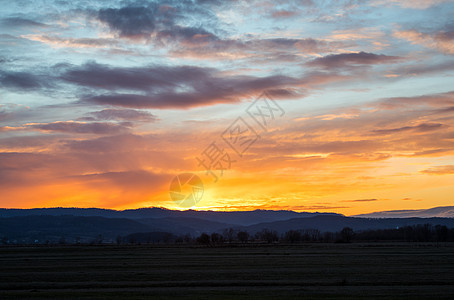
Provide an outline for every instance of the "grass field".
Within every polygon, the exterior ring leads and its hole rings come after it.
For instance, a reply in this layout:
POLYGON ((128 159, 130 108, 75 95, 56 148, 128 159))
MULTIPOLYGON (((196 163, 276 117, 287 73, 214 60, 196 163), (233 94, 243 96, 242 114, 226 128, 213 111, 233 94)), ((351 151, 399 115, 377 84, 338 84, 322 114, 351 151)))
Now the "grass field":
POLYGON ((127 298, 132 299, 163 298, 200 298, 271 299, 311 297, 320 297, 337 299, 358 298, 454 299, 454 245, 380 244, 305 244, 299 245, 254 246, 213 248, 201 247, 170 247, 146 245, 138 246, 107 246, 0 247, 0 299, 17 298, 76 298, 106 299, 127 298))

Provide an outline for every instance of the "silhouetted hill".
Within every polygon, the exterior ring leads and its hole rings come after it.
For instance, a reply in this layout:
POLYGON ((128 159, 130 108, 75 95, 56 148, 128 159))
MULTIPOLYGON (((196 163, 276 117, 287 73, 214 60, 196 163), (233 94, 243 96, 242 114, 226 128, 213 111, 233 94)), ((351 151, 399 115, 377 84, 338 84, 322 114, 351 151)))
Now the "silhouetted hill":
POLYGON ((172 217, 170 218, 154 218, 142 219, 136 220, 156 230, 163 231, 178 234, 184 234, 188 233, 192 235, 199 235, 204 232, 212 232, 219 231, 226 228, 238 226, 233 224, 223 223, 200 219, 196 218, 176 217, 172 217))
POLYGON ((35 215, 37 216, 24 216, 18 217, 0 218, 0 238, 7 237, 11 240, 37 240, 41 241, 46 240, 55 241, 63 237, 70 242, 74 241, 78 238, 85 242, 88 242, 98 238, 100 234, 105 239, 112 241, 119 235, 124 236, 132 233, 145 232, 165 232, 178 235, 189 234, 194 236, 199 235, 203 232, 212 232, 221 230, 228 227, 237 226, 230 224, 210 221, 194 218, 159 218, 137 219, 93 217, 75 216, 61 216, 35 215))
POLYGON ((254 233, 266 228, 281 233, 294 229, 318 229, 323 232, 326 231, 338 231, 345 227, 349 227, 355 230, 384 229, 421 224, 444 225, 450 228, 454 228, 454 219, 450 218, 389 218, 385 219, 377 218, 362 218, 339 216, 316 216, 311 218, 298 218, 282 221, 263 223, 253 225, 244 227, 242 228, 253 234, 254 233))
POLYGON ((149 227, 136 221, 124 218, 120 219, 97 217, 63 216, 27 216, 4 218, 0 218, 0 237, 7 237, 11 240, 13 239, 20 240, 37 240, 41 241, 48 240, 54 241, 63 238, 67 241, 72 242, 78 238, 85 242, 88 242, 99 237, 100 234, 103 239, 112 239, 119 235, 124 235, 136 232, 149 231, 149 227))
POLYGON ((414 210, 399 210, 376 212, 367 214, 363 214, 357 215, 355 217, 378 218, 408 218, 412 217, 429 218, 435 217, 450 218, 454 218, 454 206, 447 206, 443 207, 436 207, 428 209, 414 210))
POLYGON ((269 210, 239 211, 229 212, 185 210, 185 211, 162 209, 164 208, 146 208, 126 210, 121 211, 95 208, 37 208, 33 209, 0 209, 0 217, 30 216, 31 215, 45 215, 60 216, 64 215, 83 216, 95 216, 109 218, 124 218, 133 219, 156 218, 178 218, 182 217, 189 218, 194 218, 223 223, 233 224, 246 226, 262 222, 270 222, 290 219, 300 217, 312 217, 318 215, 338 215, 333 213, 317 213, 299 212, 280 210, 279 211, 269 210))

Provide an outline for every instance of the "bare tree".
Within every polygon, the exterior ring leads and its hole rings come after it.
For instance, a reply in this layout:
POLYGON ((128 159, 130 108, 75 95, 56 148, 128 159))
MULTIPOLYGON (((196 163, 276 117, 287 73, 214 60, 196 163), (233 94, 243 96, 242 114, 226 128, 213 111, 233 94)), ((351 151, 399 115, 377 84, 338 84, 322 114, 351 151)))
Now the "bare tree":
POLYGON ((246 231, 240 231, 237 233, 237 237, 240 242, 245 243, 248 241, 249 237, 249 233, 246 231))
POLYGON ((210 243, 210 236, 208 235, 209 234, 203 233, 196 239, 197 243, 205 245, 209 245, 210 243))
POLYGON ((217 244, 222 242, 222 236, 220 234, 216 233, 212 233, 211 236, 211 241, 213 244, 217 244))
POLYGON ((349 227, 345 227, 341 230, 340 234, 342 243, 343 242, 344 242, 348 243, 351 242, 352 236, 353 238, 354 233, 353 229, 349 227))
POLYGON ((223 235, 224 239, 230 243, 232 243, 232 242, 234 238, 234 234, 235 232, 233 228, 228 228, 223 231, 223 235))
POLYGON ((276 231, 274 231, 267 229, 262 229, 261 231, 256 234, 256 237, 261 240, 268 241, 266 242, 270 243, 278 241, 278 235, 276 231))
POLYGON ((287 242, 293 243, 300 242, 302 239, 301 231, 297 230, 288 230, 284 235, 283 239, 287 242))

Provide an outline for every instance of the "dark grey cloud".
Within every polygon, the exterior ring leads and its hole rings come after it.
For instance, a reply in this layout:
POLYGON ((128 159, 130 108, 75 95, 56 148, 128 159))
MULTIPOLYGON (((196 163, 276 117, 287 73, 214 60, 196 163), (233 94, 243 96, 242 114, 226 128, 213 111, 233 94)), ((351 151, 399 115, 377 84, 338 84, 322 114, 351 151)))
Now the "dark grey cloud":
POLYGON ((12 27, 47 27, 48 25, 37 21, 25 18, 17 17, 8 17, 10 18, 6 18, 0 19, 0 24, 5 27, 11 28, 12 27))
POLYGON ((38 89, 51 86, 50 84, 45 75, 42 76, 38 74, 34 74, 29 72, 17 71, 4 71, 0 70, 0 87, 16 90, 29 90, 38 89))
POLYGON ((218 41, 221 40, 217 36, 210 32, 200 27, 191 27, 173 26, 168 29, 162 30, 157 34, 157 38, 161 41, 176 41, 190 43, 202 43, 218 41))
MULTIPOLYGON (((226 80, 214 81, 215 86, 206 85, 192 92, 179 92, 175 91, 156 94, 139 95, 135 94, 107 94, 85 98, 84 101, 93 102, 99 104, 138 108, 149 108, 168 109, 173 108, 182 109, 224 103, 236 103, 240 101, 242 96, 253 95, 269 88, 283 86, 292 82, 294 79, 283 76, 277 76, 265 78, 244 78, 244 82, 239 83, 240 78, 230 81, 226 80)), ((283 95, 283 89, 279 89, 279 93, 275 93, 273 88, 272 91, 273 95, 283 95)), ((293 95, 290 91, 286 95, 293 95)))
MULTIPOLYGON (((303 79, 282 75, 256 76, 236 74, 230 75, 216 68, 189 66, 173 66, 157 65, 138 67, 118 67, 101 64, 92 61, 79 66, 64 64, 58 64, 45 70, 15 71, 0 71, 0 86, 11 89, 20 90, 28 90, 52 88, 61 88, 64 83, 72 85, 79 96, 80 103, 93 103, 133 108, 177 108, 184 109, 198 106, 213 105, 220 103, 235 103, 240 101, 245 97, 254 96, 264 91, 269 91, 275 98, 294 98, 302 95, 300 89, 303 79)), ((118 120, 131 118, 135 118, 150 121, 156 117, 129 111, 115 111, 111 110, 83 118, 78 120, 94 121, 98 119, 109 118, 118 120)))
POLYGON ((153 139, 147 139, 142 136, 129 133, 130 134, 123 134, 112 136, 105 136, 93 139, 79 140, 69 140, 64 143, 63 148, 79 153, 106 153, 127 152, 131 151, 131 145, 134 145, 134 150, 139 150, 146 149, 153 141, 153 139))
POLYGON ((96 17, 102 22, 108 25, 111 31, 118 33, 119 37, 130 38, 142 38, 149 39, 154 35, 160 40, 164 39, 173 40, 187 40, 197 35, 207 34, 214 38, 214 34, 207 31, 202 25, 195 26, 187 24, 193 22, 193 17, 202 16, 204 18, 198 18, 199 25, 202 19, 205 22, 215 18, 215 14, 209 9, 205 9, 203 5, 195 5, 190 1, 161 1, 159 2, 154 2, 130 4, 120 8, 108 8, 99 10, 96 17), (181 24, 186 22, 186 26, 181 24))
POLYGON ((275 10, 269 15, 273 18, 291 18, 296 16, 300 13, 298 11, 286 10, 275 10))
POLYGON ((15 59, 7 57, 0 57, 0 64, 4 64, 12 62, 16 61, 15 60, 15 59))
POLYGON ((129 131, 129 127, 133 125, 128 122, 124 122, 120 124, 115 123, 103 122, 96 122, 88 123, 74 122, 69 121, 65 122, 55 122, 49 123, 31 124, 26 126, 26 127, 44 131, 57 132, 69 133, 94 134, 116 134, 129 131))
POLYGON ((445 125, 437 123, 424 123, 414 126, 408 126, 390 129, 386 129, 376 130, 373 131, 374 134, 383 135, 402 132, 410 131, 421 132, 425 132, 437 130, 445 126, 445 125))
POLYGON ((435 38, 439 40, 446 41, 450 41, 451 43, 454 39, 454 30, 450 30, 452 31, 439 32, 441 33, 436 34, 435 38))
POLYGON ((400 76, 414 76, 418 76, 428 74, 439 74, 443 72, 449 72, 454 70, 454 61, 445 61, 442 63, 433 63, 431 60, 429 63, 421 64, 417 64, 413 63, 409 65, 402 65, 391 70, 390 71, 391 74, 396 74, 400 76))
MULTIPOLYGON (((18 136, 7 136, 0 139, 0 143, 3 149, 31 148, 40 147, 47 147, 57 139, 60 138, 53 135, 28 135, 18 136)), ((0 129, 1 132, 1 126, 0 129)))
POLYGON ((274 7, 272 7, 269 13, 269 17, 276 19, 281 19, 292 18, 299 15, 303 14, 304 12, 313 11, 315 7, 315 3, 311 0, 289 0, 291 1, 279 2, 274 2, 274 7))
POLYGON ((274 75, 263 77, 236 75, 227 76, 215 68, 205 68, 190 66, 157 66, 124 68, 107 66, 91 62, 78 67, 71 67, 61 75, 62 79, 82 87, 89 87, 97 89, 92 94, 82 97, 82 101, 108 105, 136 108, 186 108, 223 103, 233 103, 241 101, 241 96, 252 95, 269 89, 274 96, 290 97, 295 94, 291 87, 298 84, 299 80, 288 76, 274 75))
POLYGON ((203 57, 204 59, 216 57, 226 52, 241 56, 254 56, 261 55, 267 58, 269 62, 278 59, 288 60, 292 53, 293 60, 297 58, 297 53, 322 53, 331 52, 346 43, 324 41, 308 38, 295 39, 285 38, 263 39, 250 37, 246 39, 229 38, 227 33, 221 29, 222 22, 218 19, 211 5, 195 5, 189 1, 167 1, 145 4, 133 4, 119 8, 100 9, 97 13, 96 18, 108 25, 111 31, 117 33, 119 37, 134 39, 138 38, 153 41, 156 45, 165 47, 175 55, 182 56, 203 57))
POLYGON ((297 49, 302 52, 325 52, 331 50, 336 46, 341 44, 337 43, 333 43, 315 39, 311 38, 291 39, 293 38, 274 38, 272 39, 256 39, 245 43, 250 49, 259 50, 262 48, 269 50, 274 48, 285 49, 291 48, 292 49, 297 49))
POLYGON ((452 22, 447 24, 442 28, 439 31, 432 33, 434 35, 434 39, 438 41, 445 42, 453 42, 454 40, 454 23, 452 22))
POLYGON ((335 51, 339 48, 348 46, 343 42, 331 42, 310 38, 301 38, 297 39, 289 38, 273 38, 261 39, 257 38, 241 39, 221 38, 207 34, 202 33, 193 36, 193 38, 184 40, 184 43, 181 43, 170 51, 175 55, 185 57, 185 56, 201 58, 202 59, 222 57, 223 53, 230 53, 233 57, 259 59, 263 63, 271 63, 276 61, 288 61, 301 60, 300 53, 326 53, 335 51))
POLYGON ((147 37, 153 32, 156 26, 155 21, 154 11, 146 7, 124 7, 119 9, 113 8, 103 9, 99 10, 98 15, 99 20, 107 24, 113 31, 117 31, 121 37, 147 37))
MULTIPOLYGON (((92 116, 84 119, 101 120, 106 120, 127 121, 138 121, 155 122, 157 119, 157 117, 149 112, 130 109, 104 109, 104 110, 93 112, 88 115, 92 116)), ((85 118, 80 118, 83 119, 85 118)))
POLYGON ((393 56, 389 56, 381 54, 379 55, 373 53, 361 52, 356 53, 346 53, 329 55, 324 57, 318 58, 308 63, 308 65, 313 66, 327 68, 335 68, 346 67, 354 65, 370 65, 379 64, 390 63, 398 61, 403 59, 401 57, 393 56))
POLYGON ((94 62, 89 62, 81 66, 68 68, 61 76, 61 79, 82 86, 111 90, 124 89, 144 91, 148 91, 154 89, 169 89, 177 87, 181 84, 195 82, 205 79, 210 76, 214 69, 186 66, 170 67, 166 66, 136 67, 124 68, 112 67, 94 62))

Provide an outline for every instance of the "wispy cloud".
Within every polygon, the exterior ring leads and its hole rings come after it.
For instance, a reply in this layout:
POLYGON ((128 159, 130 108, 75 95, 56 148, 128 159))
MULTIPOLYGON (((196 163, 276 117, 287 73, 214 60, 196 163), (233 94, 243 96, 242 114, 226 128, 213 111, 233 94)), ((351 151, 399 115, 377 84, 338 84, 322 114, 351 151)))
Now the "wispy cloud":
POLYGON ((443 166, 437 166, 426 169, 421 171, 423 173, 433 175, 443 175, 454 174, 454 165, 445 165, 443 166))
POLYGON ((414 0, 410 1, 406 0, 373 0, 372 2, 371 0, 371 5, 396 5, 400 6, 404 8, 421 9, 425 9, 430 7, 434 5, 445 3, 449 1, 450 0, 414 0))
POLYGON ((0 131, 19 131, 35 130, 45 132, 51 132, 76 133, 84 134, 88 133, 95 134, 116 134, 128 131, 132 124, 128 122, 123 122, 120 124, 105 122, 92 122, 88 123, 84 122, 64 121, 56 121, 58 122, 46 123, 29 123, 22 126, 13 127, 7 126, 0 127, 0 131))
POLYGON ((454 54, 454 40, 453 42, 454 34, 454 29, 451 28, 449 31, 442 31, 429 33, 425 33, 415 30, 406 30, 396 31, 394 34, 396 37, 407 40, 414 44, 418 44, 430 48, 435 49, 441 52, 448 54, 454 54))
POLYGON ((362 199, 348 200, 344 200, 341 202, 370 202, 379 201, 379 199, 371 198, 373 199, 362 199))
POLYGON ((373 53, 360 52, 358 53, 350 53, 334 54, 326 56, 321 58, 317 58, 307 64, 311 66, 323 67, 328 69, 344 67, 349 67, 361 65, 366 65, 383 64, 396 62, 403 59, 401 57, 391 56, 387 56, 382 54, 378 55, 373 53))

